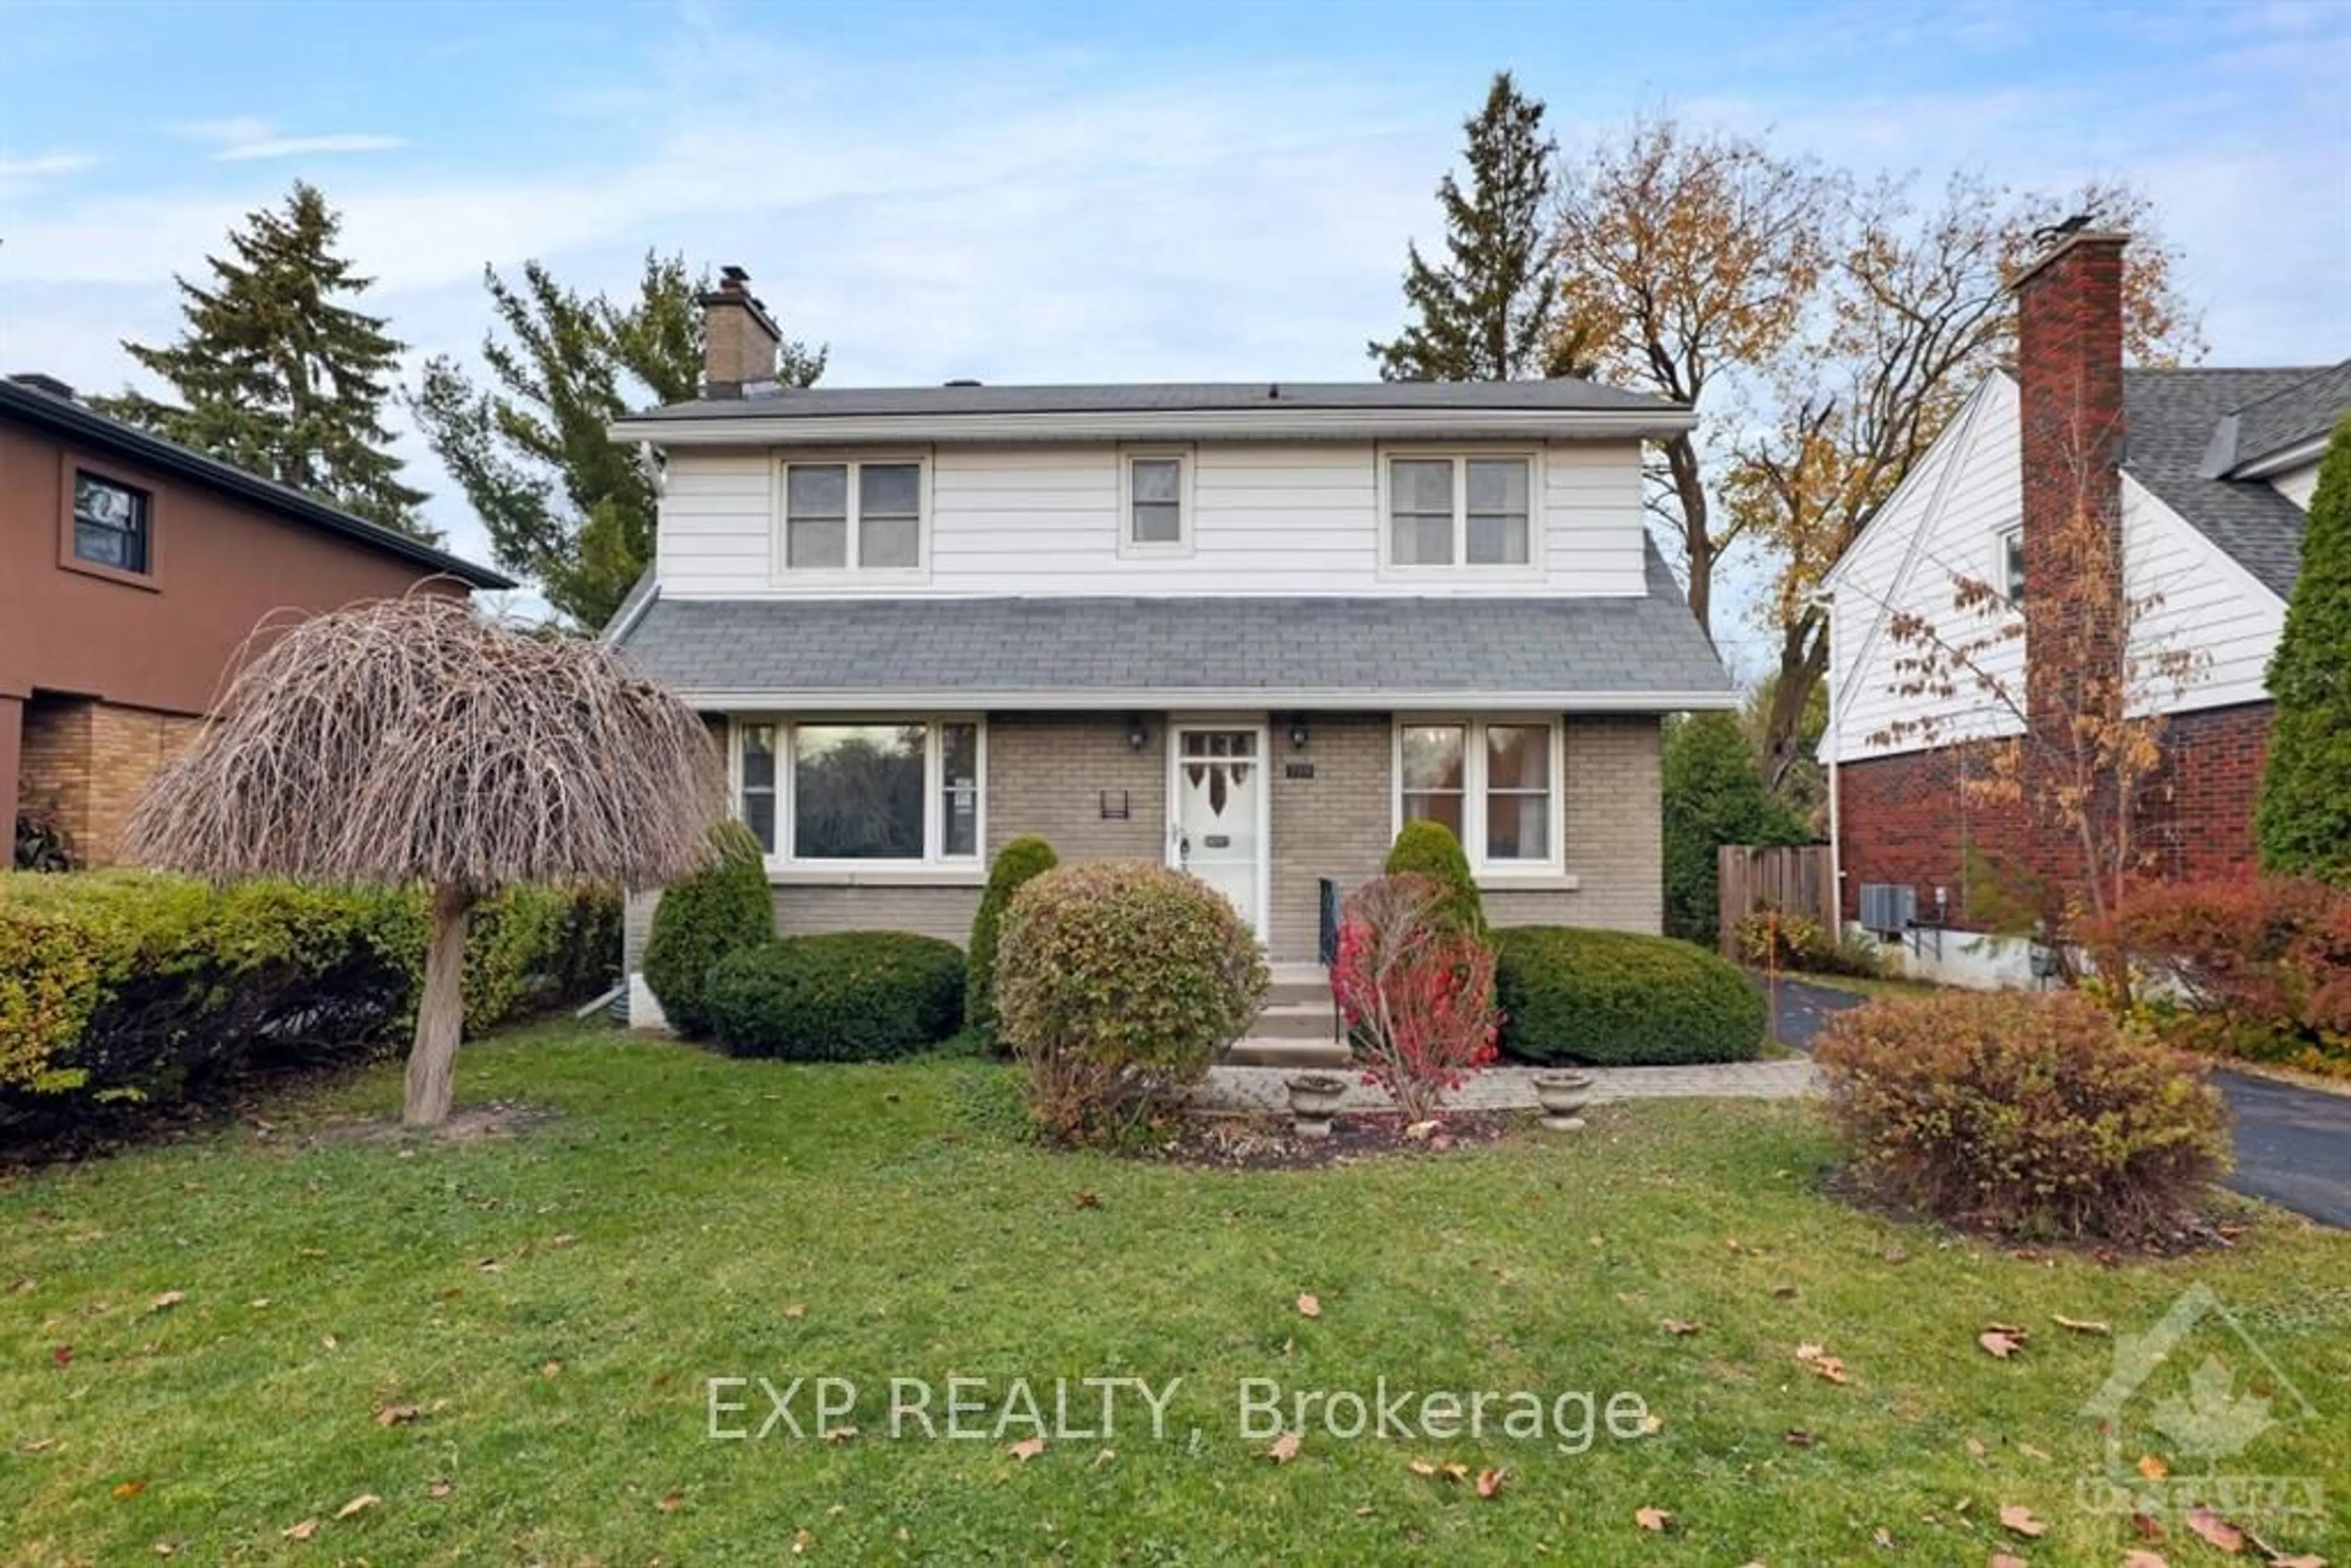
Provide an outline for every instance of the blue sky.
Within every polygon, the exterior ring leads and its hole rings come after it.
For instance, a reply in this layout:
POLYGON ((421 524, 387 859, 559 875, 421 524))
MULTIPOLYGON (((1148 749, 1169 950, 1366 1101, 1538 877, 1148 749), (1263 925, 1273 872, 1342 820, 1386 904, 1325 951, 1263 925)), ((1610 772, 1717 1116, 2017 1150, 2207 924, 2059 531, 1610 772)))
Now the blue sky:
MULTIPOLYGON (((648 246, 743 266, 793 333, 831 342, 832 382, 1360 377, 1364 341, 1398 325, 1397 273, 1407 237, 1435 238, 1433 191, 1493 69, 1514 68, 1567 144, 1660 106, 1859 169, 1940 176, 1963 164, 2028 189, 2119 174, 2155 194, 2219 362, 2300 362, 2351 352, 2351 0, 2163 6, 1970 0, 1958 4, 1115 5, 333 4, 14 5, 0 66, 0 364, 110 391, 131 376, 117 341, 174 330, 173 271, 193 274, 238 215, 307 177, 346 212, 348 248, 381 282, 371 299, 416 353, 472 350, 486 321, 478 272, 535 256, 584 286, 621 285, 648 246)), ((456 547, 479 552, 482 538, 421 445, 414 470, 456 547)), ((1732 627, 1735 662, 1760 661, 1761 640, 1732 627)))

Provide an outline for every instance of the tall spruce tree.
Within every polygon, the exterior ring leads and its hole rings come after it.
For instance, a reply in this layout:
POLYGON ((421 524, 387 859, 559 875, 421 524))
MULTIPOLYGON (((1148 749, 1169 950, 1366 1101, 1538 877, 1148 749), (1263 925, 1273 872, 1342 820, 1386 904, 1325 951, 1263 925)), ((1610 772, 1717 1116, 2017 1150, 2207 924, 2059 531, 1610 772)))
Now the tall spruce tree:
MULTIPOLYGON (((606 428, 633 405, 680 402, 697 396, 704 366, 700 297, 709 281, 688 273, 683 258, 648 255, 633 298, 584 296, 557 282, 538 261, 526 262, 519 287, 485 267, 485 279, 500 328, 486 336, 482 351, 491 384, 481 387, 448 355, 430 360, 410 404, 434 449, 483 520, 500 565, 536 579, 551 606, 584 628, 605 624, 653 556, 657 499, 655 486, 636 454, 610 441, 606 428)), ((794 387, 812 384, 824 369, 825 349, 789 340, 779 350, 776 379, 794 387)))
POLYGON ((118 398, 92 400, 99 410, 373 520, 426 539, 435 537, 416 514, 426 495, 403 484, 381 416, 403 345, 384 332, 385 321, 349 304, 373 285, 334 250, 341 221, 316 187, 298 181, 280 208, 256 210, 228 236, 232 256, 208 256, 209 287, 176 277, 185 325, 178 342, 165 347, 123 342, 137 362, 171 383, 177 402, 128 391, 118 398))
POLYGON ((2257 838, 2264 867, 2351 885, 2351 419, 2335 427, 2312 497, 2298 576, 2266 681, 2274 707, 2269 755, 2257 811, 2257 838))
POLYGON ((1410 244, 1404 288, 1407 307, 1417 318, 1390 342, 1372 341, 1367 347, 1384 380, 1498 381, 1577 373, 1575 345, 1561 340, 1552 329, 1560 280, 1550 257, 1545 212, 1553 188, 1556 143, 1541 131, 1545 104, 1520 94, 1509 71, 1496 74, 1482 110, 1465 123, 1470 190, 1467 194, 1448 171, 1437 189, 1450 260, 1434 267, 1410 244))

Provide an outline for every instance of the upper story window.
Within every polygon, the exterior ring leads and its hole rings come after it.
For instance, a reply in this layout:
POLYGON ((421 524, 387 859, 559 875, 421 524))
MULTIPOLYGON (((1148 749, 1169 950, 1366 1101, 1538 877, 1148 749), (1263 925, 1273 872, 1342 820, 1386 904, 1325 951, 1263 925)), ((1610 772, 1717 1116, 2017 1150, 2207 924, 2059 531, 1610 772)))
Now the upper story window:
POLYGON ((1395 456, 1386 460, 1387 564, 1394 568, 1525 567, 1533 560, 1533 461, 1523 455, 1431 455, 1395 456))
POLYGON ((789 572, 915 571, 923 566, 925 485, 923 463, 914 460, 825 462, 785 465, 784 569, 789 572))
POLYGON ((72 555, 78 560, 120 571, 144 576, 150 572, 152 498, 147 492, 78 468, 73 475, 72 555))
POLYGON ((812 866, 876 864, 906 866, 977 864, 981 834, 981 725, 971 719, 793 724, 740 721, 735 724, 738 812, 773 862, 812 866))
POLYGON ((1119 551, 1153 552, 1182 550, 1192 543, 1192 462, 1184 452, 1129 452, 1121 455, 1123 469, 1119 476, 1119 495, 1122 498, 1119 551))
POLYGON ((1435 820, 1455 831, 1475 870, 1486 874, 1555 872, 1562 866, 1560 789, 1560 727, 1543 719, 1511 719, 1405 723, 1397 728, 1397 821, 1435 820))
POLYGON ((2026 589, 2025 559, 2022 526, 2002 530, 1996 538, 1997 563, 2000 574, 1997 580, 2003 596, 2011 606, 2022 606, 2026 589))

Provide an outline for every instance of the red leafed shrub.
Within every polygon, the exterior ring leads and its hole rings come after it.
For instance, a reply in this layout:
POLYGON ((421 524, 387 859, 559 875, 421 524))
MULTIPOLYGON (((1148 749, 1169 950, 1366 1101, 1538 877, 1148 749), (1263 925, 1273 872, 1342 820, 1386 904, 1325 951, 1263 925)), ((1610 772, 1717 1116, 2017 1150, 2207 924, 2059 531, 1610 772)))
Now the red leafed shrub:
POLYGON ((1856 1176, 1886 1196, 1952 1222, 2022 1238, 2092 1237, 2128 1239, 2158 1230, 2228 1161, 2225 1112, 2218 1093, 2201 1082, 2189 1058, 2122 1028, 2087 997, 2067 994, 1959 993, 1881 999, 1837 1015, 1814 1042, 1813 1055, 1829 1080, 1829 1115, 1853 1147, 1856 1176))
POLYGON ((2225 881, 2144 884, 2128 893, 2101 935, 2158 982, 2158 996, 2167 988, 2189 1010, 2172 1024, 2182 1041, 2233 1054, 2287 1061, 2322 1071, 2351 1073, 2351 894, 2314 880, 2246 877, 2225 881))
POLYGON ((1404 873, 1364 883, 1346 901, 1332 973, 1333 988, 1369 1080, 1389 1092, 1409 1121, 1423 1121, 1437 1113, 1440 1096, 1495 1057, 1500 1017, 1494 997, 1494 956, 1490 949, 1447 917, 1451 891, 1431 877, 1404 873))

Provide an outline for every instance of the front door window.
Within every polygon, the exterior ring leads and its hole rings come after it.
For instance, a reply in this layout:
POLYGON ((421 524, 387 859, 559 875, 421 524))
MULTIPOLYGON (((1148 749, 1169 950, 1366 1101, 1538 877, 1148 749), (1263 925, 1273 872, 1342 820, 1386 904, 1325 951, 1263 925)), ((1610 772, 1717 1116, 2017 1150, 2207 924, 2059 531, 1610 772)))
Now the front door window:
POLYGON ((1175 864, 1217 890, 1254 928, 1259 923, 1258 900, 1263 768, 1255 729, 1200 728, 1177 731, 1172 855, 1175 864))

